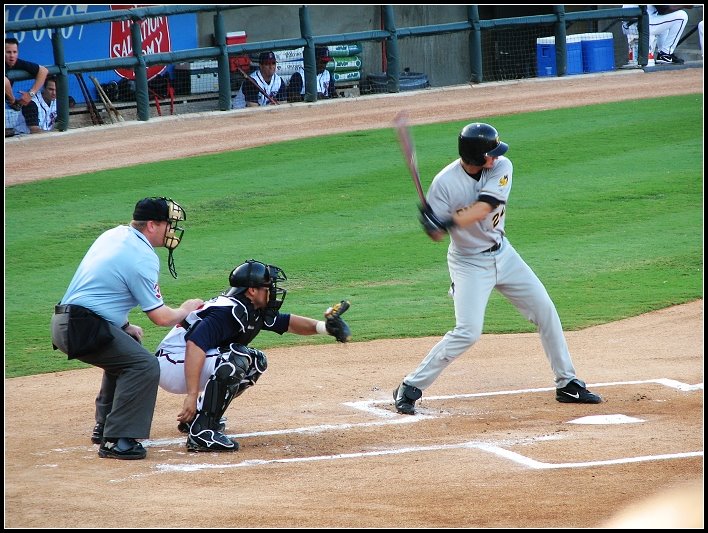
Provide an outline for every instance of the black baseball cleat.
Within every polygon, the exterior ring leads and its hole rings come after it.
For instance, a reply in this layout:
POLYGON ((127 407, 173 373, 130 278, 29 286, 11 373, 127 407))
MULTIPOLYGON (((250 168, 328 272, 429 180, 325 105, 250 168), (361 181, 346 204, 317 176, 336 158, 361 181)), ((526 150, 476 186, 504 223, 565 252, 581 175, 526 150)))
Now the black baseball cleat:
POLYGON ((398 413, 411 415, 415 414, 415 410, 414 406, 416 401, 422 397, 422 391, 415 387, 402 383, 393 392, 393 397, 396 409, 398 413))
MULTIPOLYGON (((177 426, 178 431, 184 434, 189 434, 190 427, 191 423, 181 422, 177 426)), ((219 423, 217 427, 217 431, 224 432, 226 425, 227 417, 222 417, 219 421, 219 423)))
POLYGON ((94 444, 101 444, 103 437, 103 433, 105 424, 99 422, 94 426, 91 437, 91 442, 94 444))
POLYGON ((219 452, 223 451, 234 452, 239 450, 239 443, 229 438, 222 433, 217 431, 207 429, 200 431, 197 435, 190 433, 188 436, 186 446, 189 451, 194 451, 219 452))
POLYGON ((141 444, 136 439, 130 438, 119 438, 117 439, 104 439, 99 448, 98 453, 99 457, 104 458, 110 458, 126 460, 133 460, 144 459, 146 456, 146 451, 141 444))
POLYGON ((563 403, 580 403, 595 404, 602 403, 602 399, 600 396, 589 391, 588 391, 576 378, 568 383, 565 387, 556 389, 556 401, 563 403))
POLYGON ((670 54, 660 51, 656 54, 655 63, 670 64, 675 64, 679 65, 684 64, 684 60, 680 58, 674 54, 670 54))

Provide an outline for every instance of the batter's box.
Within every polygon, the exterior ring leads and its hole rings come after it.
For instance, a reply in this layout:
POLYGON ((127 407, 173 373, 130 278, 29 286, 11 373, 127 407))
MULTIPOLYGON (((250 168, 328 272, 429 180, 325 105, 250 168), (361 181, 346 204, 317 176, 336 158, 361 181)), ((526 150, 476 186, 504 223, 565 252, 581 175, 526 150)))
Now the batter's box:
POLYGON ((550 468, 555 464, 592 464, 604 461, 627 461, 634 457, 664 458, 702 455, 702 436, 703 384, 692 385, 668 379, 589 384, 588 388, 603 395, 605 401, 601 404, 562 404, 555 401, 553 388, 527 389, 441 396, 425 396, 416 406, 417 415, 393 415, 392 401, 351 402, 347 405, 387 419, 420 417, 427 434, 433 433, 435 423, 444 424, 444 438, 483 437, 472 447, 498 451, 495 453, 536 468, 543 466, 550 468), (549 435, 555 438, 532 438, 533 435, 549 435), (510 436, 516 439, 516 443, 509 441, 510 436))

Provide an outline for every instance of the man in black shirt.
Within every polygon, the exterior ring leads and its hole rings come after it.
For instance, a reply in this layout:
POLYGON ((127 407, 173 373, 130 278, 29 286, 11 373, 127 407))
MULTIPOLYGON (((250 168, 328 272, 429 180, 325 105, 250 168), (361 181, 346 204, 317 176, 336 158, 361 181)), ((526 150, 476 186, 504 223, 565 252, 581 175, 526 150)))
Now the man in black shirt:
POLYGON ((48 69, 41 65, 18 58, 18 40, 15 38, 5 38, 5 72, 12 70, 24 70, 35 78, 34 84, 28 92, 21 91, 21 98, 16 98, 13 92, 12 87, 13 82, 5 75, 5 96, 6 102, 10 105, 17 105, 24 106, 30 103, 31 100, 44 85, 48 73, 48 69))

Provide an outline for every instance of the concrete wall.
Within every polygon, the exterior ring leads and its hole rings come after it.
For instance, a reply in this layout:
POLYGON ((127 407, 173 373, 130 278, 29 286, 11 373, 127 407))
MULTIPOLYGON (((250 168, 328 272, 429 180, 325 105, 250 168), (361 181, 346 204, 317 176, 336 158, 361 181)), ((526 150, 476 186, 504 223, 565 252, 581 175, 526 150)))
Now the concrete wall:
MULTIPOLYGON (((431 87, 469 83, 469 55, 468 32, 457 32, 433 37, 408 37, 399 40, 400 67, 427 74, 431 87)), ((246 31, 249 43, 276 39, 300 37, 299 5, 274 5, 270 6, 255 6, 223 12, 227 32, 241 30, 246 31)), ((317 36, 382 29, 381 5, 348 5, 344 6, 308 5, 313 34, 317 36)), ((395 23, 398 28, 467 20, 467 5, 394 5, 395 23)), ((618 23, 611 26, 612 21, 600 21, 592 23, 574 23, 568 33, 611 31, 615 38, 616 66, 626 64, 626 41, 618 23)), ((488 19, 527 16, 552 13, 553 5, 529 6, 487 6, 479 6, 480 19, 488 19)), ((382 73, 385 67, 384 43, 366 41, 362 46, 362 78, 371 73, 382 73)), ((211 46, 215 17, 211 14, 198 14, 198 46, 211 46)), ((703 17, 702 4, 687 10, 689 17, 688 32, 703 17)), ((601 8, 616 8, 622 5, 568 5, 565 12, 583 11, 601 8)), ((699 50, 697 31, 678 48, 677 53, 680 57, 682 50, 699 50)))

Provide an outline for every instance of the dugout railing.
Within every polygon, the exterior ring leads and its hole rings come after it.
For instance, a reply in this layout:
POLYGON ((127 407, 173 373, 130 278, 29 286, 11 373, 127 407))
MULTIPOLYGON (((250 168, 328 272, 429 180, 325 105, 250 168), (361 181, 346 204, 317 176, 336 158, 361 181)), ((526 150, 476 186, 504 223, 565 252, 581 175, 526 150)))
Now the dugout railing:
MULTIPOLYGON (((150 7, 10 22, 5 23, 6 36, 22 31, 51 30, 54 65, 46 65, 50 73, 57 75, 57 131, 69 129, 69 104, 68 87, 70 75, 79 73, 109 71, 128 68, 134 71, 135 106, 137 120, 149 121, 151 103, 147 72, 149 66, 200 60, 216 60, 218 77, 218 110, 231 110, 232 88, 228 57, 273 50, 304 49, 303 58, 305 73, 305 102, 317 101, 314 46, 368 42, 385 43, 386 91, 392 93, 399 92, 401 67, 398 39, 468 32, 469 62, 469 80, 473 83, 485 82, 483 54, 486 46, 491 47, 483 38, 484 32, 537 27, 547 28, 555 38, 555 71, 557 76, 565 76, 567 71, 566 37, 568 27, 580 21, 597 21, 638 20, 639 38, 638 66, 647 66, 649 47, 649 25, 646 7, 600 9, 567 13, 563 5, 553 6, 553 14, 493 19, 480 19, 477 5, 467 6, 467 21, 397 28, 395 22, 395 6, 382 6, 382 29, 325 35, 312 35, 308 6, 298 7, 301 38, 278 39, 239 44, 227 44, 223 13, 230 10, 245 9, 253 6, 235 5, 164 5, 150 7), (143 53, 140 26, 143 20, 153 17, 204 12, 214 12, 214 46, 151 54, 143 53), (71 62, 64 61, 64 47, 61 29, 80 24, 104 23, 113 21, 130 21, 133 56, 71 62)), ((7 76, 14 81, 29 80, 28 72, 12 71, 7 76)))

